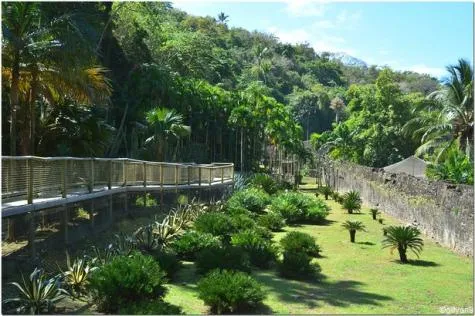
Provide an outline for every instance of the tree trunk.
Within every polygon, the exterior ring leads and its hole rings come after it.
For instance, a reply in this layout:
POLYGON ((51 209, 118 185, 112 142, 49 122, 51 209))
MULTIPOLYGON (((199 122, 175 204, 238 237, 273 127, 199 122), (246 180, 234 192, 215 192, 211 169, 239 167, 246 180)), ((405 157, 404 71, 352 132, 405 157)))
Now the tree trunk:
POLYGON ((34 156, 35 152, 35 140, 36 118, 36 101, 38 86, 38 72, 36 66, 32 73, 31 95, 30 100, 30 124, 29 143, 30 143, 29 150, 29 154, 34 156))
POLYGON ((356 232, 355 230, 350 230, 350 240, 353 244, 355 242, 355 238, 356 232))
POLYGON ((241 126, 241 143, 240 154, 241 174, 244 170, 244 159, 243 161, 244 153, 244 130, 241 126))
POLYGON ((399 254, 400 258, 400 261, 403 263, 407 263, 408 261, 406 254, 406 250, 403 247, 399 246, 398 249, 399 254))
POLYGON ((10 98, 10 105, 11 109, 10 118, 10 155, 15 157, 16 153, 17 123, 17 112, 19 105, 19 80, 20 72, 19 74, 20 62, 20 53, 17 49, 14 54, 14 58, 12 68, 12 76, 10 98))

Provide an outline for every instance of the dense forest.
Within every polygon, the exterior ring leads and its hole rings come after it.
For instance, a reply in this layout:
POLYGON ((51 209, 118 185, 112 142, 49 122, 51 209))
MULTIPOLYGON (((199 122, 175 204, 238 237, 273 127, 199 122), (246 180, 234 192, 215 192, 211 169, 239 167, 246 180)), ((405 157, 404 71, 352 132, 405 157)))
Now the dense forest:
POLYGON ((256 169, 268 155, 270 145, 301 157, 307 156, 302 140, 309 140, 321 152, 369 166, 380 167, 396 162, 415 153, 434 164, 430 171, 433 177, 463 182, 473 181, 473 67, 462 59, 448 68, 446 81, 440 82, 430 76, 411 72, 397 72, 385 67, 345 64, 332 53, 316 53, 309 44, 287 45, 271 34, 227 27, 228 15, 220 13, 215 17, 197 17, 173 8, 173 4, 160 2, 118 2, 22 3, 2 3, 2 155, 126 157, 154 160, 205 162, 232 161, 242 170, 256 169))

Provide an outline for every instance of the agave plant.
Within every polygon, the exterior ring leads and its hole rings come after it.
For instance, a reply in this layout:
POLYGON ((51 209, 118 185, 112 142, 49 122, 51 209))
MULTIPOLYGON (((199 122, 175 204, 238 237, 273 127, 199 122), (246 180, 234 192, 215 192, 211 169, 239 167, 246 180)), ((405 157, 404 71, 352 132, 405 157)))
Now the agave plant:
POLYGON ((271 195, 276 193, 278 191, 278 187, 276 182, 273 177, 269 175, 264 173, 257 173, 251 178, 250 182, 253 187, 261 188, 263 190, 267 193, 271 195))
POLYGON ((391 226, 386 229, 387 234, 385 238, 382 243, 383 243, 383 248, 391 248, 391 253, 396 249, 398 250, 401 263, 408 263, 407 254, 407 250, 409 249, 418 257, 423 248, 423 241, 420 237, 420 232, 417 228, 410 226, 391 226))
POLYGON ((353 212, 360 212, 361 207, 362 203, 359 192, 355 191, 351 191, 347 193, 346 193, 343 198, 343 203, 342 207, 347 210, 349 214, 353 214, 353 212))
POLYGON ((371 209, 370 210, 370 211, 372 215, 373 220, 376 220, 377 219, 377 215, 380 213, 378 209, 377 208, 373 208, 371 209))
POLYGON ((17 288, 19 292, 19 296, 17 297, 5 300, 4 303, 15 303, 18 305, 17 312, 24 314, 25 313, 37 314, 47 312, 52 312, 55 304, 64 298, 68 293, 60 287, 59 277, 55 277, 47 279, 42 269, 35 268, 26 281, 22 274, 22 284, 15 282, 9 283, 17 288))
POLYGON ((98 265, 103 265, 109 262, 117 253, 117 251, 112 244, 110 244, 103 250, 101 250, 95 246, 92 246, 93 257, 94 259, 98 265))
POLYGON ((158 242, 156 237, 154 233, 152 225, 148 225, 138 229, 134 234, 136 245, 140 250, 150 252, 157 248, 158 246, 158 242))
POLYGON ((363 223, 358 221, 347 221, 343 223, 342 226, 349 231, 350 235, 350 240, 353 244, 355 241, 355 236, 357 231, 365 231, 365 227, 363 223))
POLYGON ((233 187, 233 191, 239 191, 245 189, 248 185, 248 178, 246 175, 242 174, 235 174, 234 177, 233 187))
POLYGON ((131 254, 136 247, 136 242, 134 238, 133 237, 121 232, 121 233, 115 235, 116 241, 114 251, 118 254, 127 256, 131 254))
POLYGON ((81 259, 75 259, 72 265, 71 264, 69 254, 67 254, 67 265, 68 269, 63 273, 64 281, 70 289, 70 294, 75 297, 79 297, 83 293, 88 282, 88 278, 93 271, 97 269, 97 267, 93 266, 96 260, 94 259, 89 263, 85 258, 81 259))

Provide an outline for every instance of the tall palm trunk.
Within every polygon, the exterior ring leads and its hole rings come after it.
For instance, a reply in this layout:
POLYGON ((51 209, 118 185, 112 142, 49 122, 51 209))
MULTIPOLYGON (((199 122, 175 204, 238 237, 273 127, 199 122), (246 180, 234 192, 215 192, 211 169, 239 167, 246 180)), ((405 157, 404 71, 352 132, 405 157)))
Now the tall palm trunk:
POLYGON ((10 104, 11 108, 10 119, 10 155, 15 157, 16 153, 17 126, 17 112, 19 105, 19 80, 20 72, 19 74, 20 62, 20 53, 17 49, 14 54, 14 58, 12 68, 12 76, 10 96, 10 104))

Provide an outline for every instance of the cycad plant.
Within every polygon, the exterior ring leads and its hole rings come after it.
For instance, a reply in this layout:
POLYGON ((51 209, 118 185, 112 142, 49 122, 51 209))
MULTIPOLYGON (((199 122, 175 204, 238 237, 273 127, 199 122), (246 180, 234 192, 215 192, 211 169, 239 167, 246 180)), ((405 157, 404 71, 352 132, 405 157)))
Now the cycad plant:
POLYGON ((353 212, 359 212, 361 208, 362 200, 361 200, 359 192, 355 191, 350 191, 345 194, 343 198, 343 202, 342 207, 347 210, 349 214, 353 214, 353 212))
POLYGON ((321 193, 325 196, 325 200, 328 200, 329 194, 330 196, 333 192, 334 191, 330 188, 332 187, 327 186, 322 186, 320 189, 321 193))
POLYGON ((420 232, 417 228, 410 226, 391 226, 386 228, 386 237, 383 241, 383 248, 391 248, 391 254, 394 249, 398 250, 401 263, 408 263, 407 254, 407 250, 409 249, 418 257, 423 248, 423 241, 420 237, 420 232))
POLYGON ((377 215, 380 213, 378 209, 377 208, 373 208, 371 209, 370 210, 370 211, 372 215, 373 220, 376 220, 377 219, 377 215))
POLYGON ((363 223, 358 221, 347 221, 343 223, 342 226, 349 231, 350 235, 350 240, 353 244, 355 241, 355 236, 357 231, 366 231, 363 223))
POLYGON ((15 282, 9 283, 17 288, 19 292, 19 296, 17 297, 5 300, 4 303, 16 303, 18 307, 17 310, 20 314, 30 313, 31 314, 37 314, 47 312, 52 312, 55 304, 64 298, 67 293, 64 289, 61 289, 58 278, 56 277, 47 280, 43 270, 36 268, 35 269, 26 281, 22 275, 22 284, 15 282))

